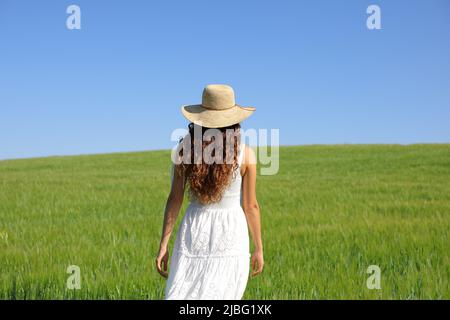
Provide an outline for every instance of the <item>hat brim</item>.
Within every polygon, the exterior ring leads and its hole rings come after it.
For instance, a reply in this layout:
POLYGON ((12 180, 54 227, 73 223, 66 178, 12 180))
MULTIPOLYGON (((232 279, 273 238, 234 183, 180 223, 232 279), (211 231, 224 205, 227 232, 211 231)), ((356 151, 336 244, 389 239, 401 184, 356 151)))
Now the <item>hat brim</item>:
POLYGON ((205 108, 201 105, 186 105, 181 107, 181 110, 185 118, 194 123, 201 126, 209 128, 218 128, 230 126, 234 124, 238 123, 244 120, 250 116, 257 108, 251 107, 245 107, 237 105, 227 109, 223 110, 213 110, 205 108))

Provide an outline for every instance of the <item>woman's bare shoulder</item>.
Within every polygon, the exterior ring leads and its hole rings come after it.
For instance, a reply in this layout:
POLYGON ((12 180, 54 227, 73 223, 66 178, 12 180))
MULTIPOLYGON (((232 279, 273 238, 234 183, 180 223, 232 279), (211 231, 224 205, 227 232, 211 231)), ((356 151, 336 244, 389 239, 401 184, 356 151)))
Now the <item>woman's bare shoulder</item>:
POLYGON ((244 144, 243 147, 244 148, 243 153, 243 157, 241 167, 242 170, 241 171, 243 175, 245 174, 246 170, 249 165, 255 165, 256 163, 256 154, 253 148, 249 146, 246 144, 244 144))
POLYGON ((248 164, 256 164, 256 154, 254 148, 251 147, 246 144, 244 146, 244 156, 243 163, 248 164))

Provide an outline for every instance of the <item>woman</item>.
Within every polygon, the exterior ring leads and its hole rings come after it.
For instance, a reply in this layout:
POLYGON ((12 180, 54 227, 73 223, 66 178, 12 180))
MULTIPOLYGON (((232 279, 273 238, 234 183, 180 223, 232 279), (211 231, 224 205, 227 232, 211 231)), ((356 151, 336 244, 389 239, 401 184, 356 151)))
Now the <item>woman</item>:
POLYGON ((166 205, 161 242, 156 264, 158 272, 168 279, 165 292, 165 299, 241 299, 246 287, 249 271, 249 228, 254 244, 254 251, 251 257, 252 276, 261 273, 264 265, 260 225, 260 213, 255 191, 256 185, 256 158, 252 149, 241 143, 239 122, 249 117, 256 108, 236 106, 233 89, 225 85, 209 85, 203 90, 202 104, 181 107, 185 117, 192 122, 189 126, 189 134, 181 141, 175 154, 180 160, 183 156, 183 162, 174 166, 171 190, 166 205), (182 203, 186 184, 188 186, 191 199, 178 231, 171 259, 170 272, 167 273, 169 256, 168 243, 182 203), (220 155, 224 162, 207 160, 204 157, 213 142, 226 147, 218 148, 212 153, 214 160, 220 155), (216 134, 214 138, 204 139, 209 130, 216 134), (194 130, 200 130, 201 135, 196 135, 194 130), (194 159, 200 155, 200 162, 194 159), (202 149, 196 149, 196 143, 202 149))

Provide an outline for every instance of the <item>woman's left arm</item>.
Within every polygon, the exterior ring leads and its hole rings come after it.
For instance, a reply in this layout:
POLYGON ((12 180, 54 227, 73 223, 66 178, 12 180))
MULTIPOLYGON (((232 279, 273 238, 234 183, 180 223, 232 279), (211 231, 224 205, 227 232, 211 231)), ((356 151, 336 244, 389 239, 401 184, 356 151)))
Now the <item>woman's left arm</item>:
POLYGON ((156 260, 156 264, 157 270, 163 277, 167 278, 168 274, 167 270, 168 266, 169 255, 168 244, 182 204, 184 196, 184 190, 185 182, 183 176, 179 174, 175 167, 174 169, 171 190, 166 203, 163 226, 159 250, 156 260))

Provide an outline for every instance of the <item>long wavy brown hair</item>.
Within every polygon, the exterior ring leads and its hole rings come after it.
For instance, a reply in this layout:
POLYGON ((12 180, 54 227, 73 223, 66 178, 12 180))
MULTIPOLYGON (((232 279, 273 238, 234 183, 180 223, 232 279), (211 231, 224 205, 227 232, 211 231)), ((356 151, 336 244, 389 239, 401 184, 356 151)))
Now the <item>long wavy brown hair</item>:
MULTIPOLYGON (((190 161, 186 163, 182 162, 176 166, 177 173, 184 177, 185 181, 188 182, 189 192, 191 199, 194 199, 203 204, 215 203, 221 200, 224 192, 231 181, 233 175, 238 167, 238 157, 240 145, 240 124, 235 124, 227 127, 217 128, 222 135, 222 148, 215 148, 212 153, 213 158, 216 156, 215 152, 221 152, 223 161, 219 163, 205 163, 205 159, 201 158, 197 163, 194 159, 199 153, 200 149, 195 147, 197 138, 194 133, 194 130, 201 130, 201 149, 202 155, 206 147, 215 141, 214 136, 209 139, 204 139, 206 131, 211 128, 200 127, 192 123, 188 124, 189 134, 179 141, 182 143, 184 139, 190 139, 190 161), (231 139, 234 143, 228 143, 231 139)), ((183 157, 184 148, 179 151, 178 156, 183 157)), ((200 145, 199 140, 196 144, 200 145)))

